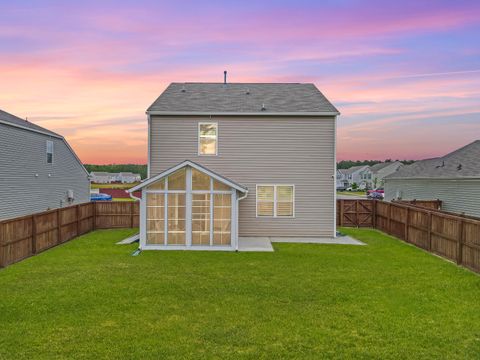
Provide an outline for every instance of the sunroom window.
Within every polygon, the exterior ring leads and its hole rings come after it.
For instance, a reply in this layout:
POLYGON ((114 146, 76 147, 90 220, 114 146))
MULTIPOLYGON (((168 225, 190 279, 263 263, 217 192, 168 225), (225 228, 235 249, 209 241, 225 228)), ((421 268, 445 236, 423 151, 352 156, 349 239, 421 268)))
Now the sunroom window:
POLYGON ((217 123, 199 123, 198 132, 198 155, 217 155, 218 143, 217 144, 218 136, 217 138, 218 132, 218 127, 217 123))
POLYGON ((257 217, 294 217, 294 185, 257 185, 256 197, 257 213, 257 217))
POLYGON ((146 245, 175 246, 230 246, 232 242, 232 197, 235 193, 231 187, 194 168, 183 168, 149 185, 146 189, 146 245))

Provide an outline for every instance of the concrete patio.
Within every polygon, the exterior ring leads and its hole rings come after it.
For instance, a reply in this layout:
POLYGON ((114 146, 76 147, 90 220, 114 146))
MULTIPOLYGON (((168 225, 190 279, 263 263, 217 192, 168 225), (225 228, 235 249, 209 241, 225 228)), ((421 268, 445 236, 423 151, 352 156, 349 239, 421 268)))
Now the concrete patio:
POLYGON ((335 238, 314 238, 292 237, 239 237, 239 246, 238 251, 247 252, 273 252, 272 243, 278 242, 279 243, 299 243, 322 244, 356 245, 366 245, 366 244, 348 236, 338 236, 335 238))

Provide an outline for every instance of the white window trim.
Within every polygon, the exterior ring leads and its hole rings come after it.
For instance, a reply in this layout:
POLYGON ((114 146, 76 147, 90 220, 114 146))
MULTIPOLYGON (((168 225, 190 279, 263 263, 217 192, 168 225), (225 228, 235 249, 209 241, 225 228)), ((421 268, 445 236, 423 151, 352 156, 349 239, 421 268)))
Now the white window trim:
POLYGON ((283 218, 290 219, 295 218, 295 207, 296 209, 295 202, 296 201, 295 196, 296 192, 294 184, 256 184, 256 218, 265 218, 269 219, 274 218, 282 219, 283 218), (273 202, 274 210, 274 215, 272 216, 259 216, 258 213, 258 187, 261 186, 273 186, 274 188, 274 204, 273 202), (293 209, 292 216, 277 216, 277 187, 280 186, 289 186, 293 188, 293 209))
POLYGON ((45 152, 46 159, 46 163, 49 164, 53 164, 54 162, 54 142, 51 140, 46 140, 46 154, 45 152), (48 144, 51 143, 52 153, 51 151, 52 157, 52 161, 50 162, 48 162, 48 153, 49 155, 48 148, 48 144))
POLYGON ((237 221, 236 217, 238 213, 237 191, 234 187, 229 190, 214 190, 214 178, 210 176, 210 183, 209 190, 192 190, 192 169, 187 166, 186 177, 186 190, 169 190, 168 174, 163 178, 157 180, 151 184, 164 179, 165 183, 165 188, 161 190, 149 190, 147 186, 142 192, 141 212, 144 220, 142 221, 140 242, 143 249, 162 250, 188 249, 195 250, 235 250, 238 246, 237 221), (191 237, 192 235, 192 196, 195 194, 210 194, 210 245, 193 245, 191 237), (168 194, 185 194, 186 198, 185 229, 186 238, 185 245, 168 245, 168 194), (231 223, 230 234, 230 245, 213 245, 214 223, 214 194, 231 195, 231 206, 230 219, 231 223), (147 230, 148 219, 147 218, 147 202, 148 194, 163 194, 164 198, 164 244, 147 244, 148 233, 155 232, 147 230))
POLYGON ((218 151, 219 131, 218 122, 200 122, 198 123, 197 132, 197 155, 200 156, 218 156, 218 151), (200 130, 200 126, 203 125, 211 125, 214 124, 216 128, 215 145, 215 154, 201 154, 200 149, 200 137, 201 139, 200 130))

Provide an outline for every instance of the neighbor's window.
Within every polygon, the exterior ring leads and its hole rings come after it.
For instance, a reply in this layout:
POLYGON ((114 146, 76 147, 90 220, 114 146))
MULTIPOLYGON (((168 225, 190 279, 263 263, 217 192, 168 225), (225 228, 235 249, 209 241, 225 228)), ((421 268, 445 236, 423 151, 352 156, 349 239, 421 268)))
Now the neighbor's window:
POLYGON ((256 194, 257 214, 258 217, 294 217, 294 185, 258 185, 256 194))
POLYGON ((47 163, 53 163, 53 141, 46 140, 46 155, 47 163))
POLYGON ((218 127, 217 123, 199 123, 198 132, 198 155, 217 155, 218 142, 217 144, 218 127))

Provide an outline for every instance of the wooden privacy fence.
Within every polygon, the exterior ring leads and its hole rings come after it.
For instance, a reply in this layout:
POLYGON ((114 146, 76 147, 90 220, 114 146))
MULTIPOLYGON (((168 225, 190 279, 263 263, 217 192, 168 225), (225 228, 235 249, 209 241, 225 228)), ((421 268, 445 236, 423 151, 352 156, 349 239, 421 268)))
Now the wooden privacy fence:
POLYGON ((480 272, 480 218, 459 215, 398 202, 386 202, 374 200, 347 200, 339 199, 337 205, 337 225, 349 227, 370 227, 378 229, 428 251, 456 262, 475 271, 480 272))
POLYGON ((96 229, 125 228, 138 227, 139 221, 139 202, 92 202, 43 212, 27 216, 0 221, 0 267, 4 267, 67 241, 71 239, 96 229))
POLYGON ((402 204, 408 204, 413 205, 419 207, 424 207, 426 208, 440 210, 442 205, 442 201, 437 199, 438 200, 419 200, 413 199, 415 200, 396 200, 392 201, 394 202, 402 204))

